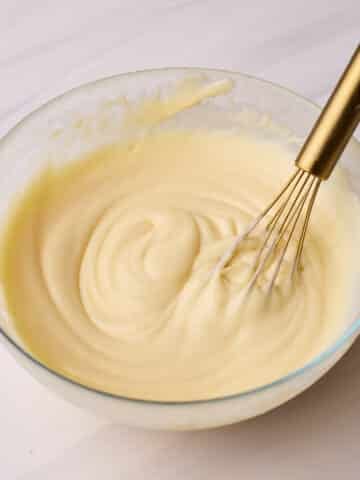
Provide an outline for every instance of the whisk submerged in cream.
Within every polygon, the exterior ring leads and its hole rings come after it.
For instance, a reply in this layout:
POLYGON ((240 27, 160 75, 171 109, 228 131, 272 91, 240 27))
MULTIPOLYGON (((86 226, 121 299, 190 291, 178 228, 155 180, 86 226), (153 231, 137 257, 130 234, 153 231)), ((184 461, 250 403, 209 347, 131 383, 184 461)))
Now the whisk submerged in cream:
POLYGON ((212 275, 215 265, 240 232, 271 198, 292 168, 292 154, 280 143, 222 131, 172 129, 155 129, 138 141, 106 147, 63 169, 49 169, 25 193, 12 216, 5 236, 3 280, 8 307, 20 336, 34 355, 53 369, 91 387, 134 398, 169 401, 204 399, 237 393, 268 383, 302 366, 331 343, 344 325, 350 308, 352 288, 358 270, 351 258, 360 237, 354 234, 354 218, 358 219, 359 208, 340 168, 321 193, 309 232, 303 258, 304 268, 295 289, 290 291, 285 263, 270 302, 265 302, 262 290, 268 279, 260 278, 246 307, 240 303, 249 278, 249 270, 259 238, 249 237, 227 267, 216 276, 212 275))

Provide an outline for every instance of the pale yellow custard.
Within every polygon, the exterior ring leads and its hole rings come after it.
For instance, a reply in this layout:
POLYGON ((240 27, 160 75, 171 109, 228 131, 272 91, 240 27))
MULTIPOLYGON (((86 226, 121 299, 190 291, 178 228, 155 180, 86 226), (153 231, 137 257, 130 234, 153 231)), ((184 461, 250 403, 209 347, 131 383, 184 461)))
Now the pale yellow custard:
POLYGON ((359 257, 359 207, 341 170, 322 187, 305 244, 302 274, 294 290, 289 290, 288 279, 290 265, 285 262, 270 304, 264 302, 263 289, 268 279, 262 278, 252 294, 250 305, 245 308, 241 305, 241 294, 247 283, 250 263, 260 239, 253 238, 238 251, 227 268, 218 275, 212 275, 216 263, 237 236, 268 202, 293 170, 293 156, 285 146, 274 141, 223 131, 153 128, 141 137, 106 147, 62 169, 49 168, 29 188, 17 203, 5 234, 2 278, 7 305, 23 342, 38 359, 53 369, 85 385, 133 398, 170 401, 203 399, 238 393, 270 382, 302 366, 329 345, 346 325, 351 304, 352 290, 359 268, 354 259, 359 257))

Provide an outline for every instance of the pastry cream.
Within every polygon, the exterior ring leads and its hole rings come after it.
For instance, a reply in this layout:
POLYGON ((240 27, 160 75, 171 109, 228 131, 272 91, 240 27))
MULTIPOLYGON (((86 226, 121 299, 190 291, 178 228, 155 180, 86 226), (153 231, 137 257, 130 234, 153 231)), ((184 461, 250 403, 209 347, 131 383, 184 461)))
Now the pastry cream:
MULTIPOLYGON (((294 289, 288 286, 289 265, 286 260, 270 302, 264 302, 263 289, 267 281, 266 274, 257 284, 246 307, 240 300, 248 279, 250 263, 261 238, 252 237, 237 251, 228 267, 214 276, 214 267, 235 238, 269 201, 293 170, 293 155, 285 145, 239 132, 153 127, 146 134, 101 149, 62 168, 49 168, 30 186, 17 203, 4 236, 2 280, 8 308, 23 342, 36 357, 51 368, 85 385, 127 397, 166 401, 183 401, 212 398, 241 392, 270 382, 302 366, 331 343, 348 321, 352 291, 358 267, 352 260, 359 242, 359 209, 340 167, 329 182, 322 187, 305 244, 302 272, 294 289)), ((162 104, 161 111, 151 101, 142 112, 129 115, 132 124, 155 124, 181 109, 162 104)), ((188 108, 202 99, 197 93, 190 102, 180 95, 181 102, 188 108)), ((206 91, 206 95, 218 93, 215 89, 206 91)))

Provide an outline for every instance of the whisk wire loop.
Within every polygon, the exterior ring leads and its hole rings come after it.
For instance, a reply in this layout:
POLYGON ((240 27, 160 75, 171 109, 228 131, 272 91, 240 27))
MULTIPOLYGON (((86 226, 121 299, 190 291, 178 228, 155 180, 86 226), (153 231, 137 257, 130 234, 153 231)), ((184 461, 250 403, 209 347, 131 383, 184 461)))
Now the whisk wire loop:
POLYGON ((295 273, 300 270, 304 242, 310 219, 311 212, 320 186, 321 180, 310 173, 298 168, 285 185, 280 192, 252 223, 247 230, 240 235, 235 243, 219 262, 220 269, 224 268, 231 260, 236 251, 241 249, 242 244, 245 239, 251 236, 262 221, 268 219, 265 229, 265 236, 260 245, 250 269, 252 273, 247 288, 248 294, 258 282, 260 276, 268 272, 266 282, 268 295, 273 290, 291 242, 296 239, 298 241, 291 271, 291 277, 294 278, 295 273), (298 228, 301 218, 303 218, 302 226, 298 228), (275 210, 274 215, 270 213, 275 210))

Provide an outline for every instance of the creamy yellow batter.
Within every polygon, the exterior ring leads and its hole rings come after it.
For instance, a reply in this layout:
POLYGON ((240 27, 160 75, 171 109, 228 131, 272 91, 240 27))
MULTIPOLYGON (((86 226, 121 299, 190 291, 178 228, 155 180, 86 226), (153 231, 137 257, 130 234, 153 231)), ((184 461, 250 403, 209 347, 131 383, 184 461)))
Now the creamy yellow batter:
MULTIPOLYGON (((153 128, 142 137, 106 147, 62 169, 49 168, 22 196, 11 217, 4 239, 2 277, 7 305, 23 342, 37 358, 53 369, 91 387, 134 398, 175 401, 211 398, 241 392, 272 381, 303 365, 332 342, 348 320, 352 291, 358 268, 352 258, 358 258, 359 232, 359 208, 340 169, 320 192, 304 250, 303 271, 295 289, 291 291, 287 282, 290 266, 286 261, 270 303, 264 302, 263 291, 267 278, 261 278, 245 308, 241 303, 241 294, 247 282, 250 264, 260 238, 252 238, 236 253, 229 266, 217 275, 211 275, 217 262, 236 237, 270 200, 293 170, 293 154, 282 144, 224 131, 153 128)), ((162 112, 158 119, 168 116, 162 112)))

